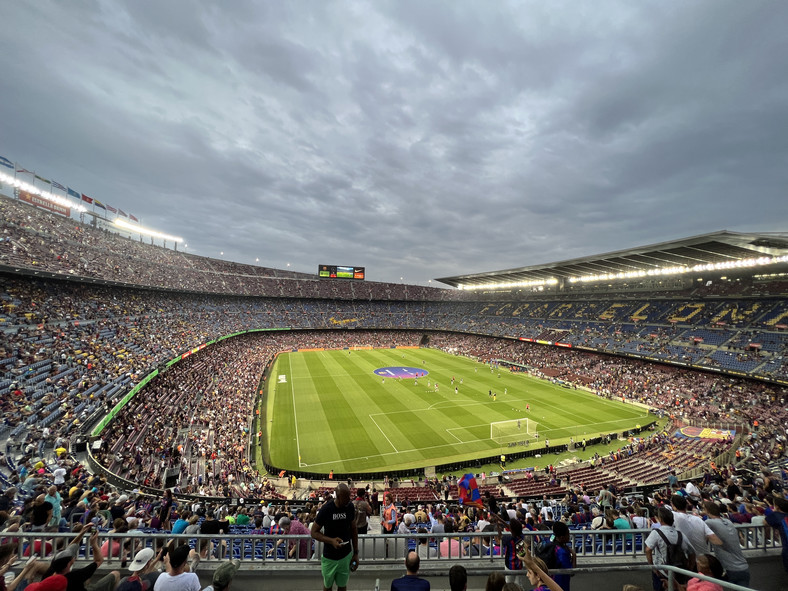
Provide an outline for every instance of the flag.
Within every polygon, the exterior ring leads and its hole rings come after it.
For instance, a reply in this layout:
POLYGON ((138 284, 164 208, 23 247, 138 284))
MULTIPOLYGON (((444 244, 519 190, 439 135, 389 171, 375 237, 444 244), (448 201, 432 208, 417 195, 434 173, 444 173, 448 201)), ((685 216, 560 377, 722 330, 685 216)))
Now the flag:
POLYGON ((104 208, 106 209, 113 213, 117 213, 118 210, 112 206, 108 205, 104 208))
POLYGON ((45 183, 52 184, 50 183, 52 182, 47 179, 36 174, 34 174, 34 177, 39 180, 45 183))
POLYGON ((67 191, 66 187, 59 183, 55 181, 51 181, 53 182, 51 183, 53 187, 59 189, 63 191, 67 191))
POLYGON ((67 190, 68 195, 77 199, 80 199, 80 194, 69 187, 67 190))
POLYGON ((4 157, 0 156, 0 164, 9 168, 15 168, 15 165, 11 161, 4 157))
POLYGON ((93 204, 94 200, 84 194, 81 194, 81 198, 83 202, 84 201, 89 204, 93 204))
POLYGON ((483 506, 480 493, 474 476, 471 472, 463 476, 458 483, 458 489, 460 497, 459 501, 462 505, 480 508, 483 506))
POLYGON ((139 222, 138 218, 137 218, 133 215, 130 214, 129 216, 131 220, 136 221, 134 222, 139 222))
POLYGON ((92 199, 91 202, 95 204, 97 206, 101 208, 106 210, 107 208, 103 203, 96 199, 92 199))
POLYGON ((127 214, 120 209, 118 209, 118 214, 125 217, 128 217, 128 214, 127 214))
POLYGON ((33 174, 32 172, 20 167, 16 169, 16 172, 19 173, 33 174))

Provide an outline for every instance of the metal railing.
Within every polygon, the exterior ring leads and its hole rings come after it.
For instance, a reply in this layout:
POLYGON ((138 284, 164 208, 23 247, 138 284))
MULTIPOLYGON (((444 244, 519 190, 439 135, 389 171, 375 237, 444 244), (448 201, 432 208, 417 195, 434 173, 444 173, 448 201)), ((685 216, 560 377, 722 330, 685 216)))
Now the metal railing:
MULTIPOLYGON (((99 533, 100 544, 108 543, 103 565, 112 568, 122 568, 133 559, 135 553, 146 546, 157 550, 170 541, 188 544, 201 555, 200 568, 212 569, 224 559, 237 558, 249 570, 267 568, 299 570, 308 565, 318 566, 323 553, 323 544, 315 542, 309 536, 239 533, 217 535, 153 533, 140 532, 136 534, 99 533), (291 543, 298 544, 306 539, 307 555, 299 555, 300 547, 291 558, 287 551, 291 543), (277 541, 281 539, 279 551, 271 551, 277 541)), ((500 548, 496 543, 497 532, 370 535, 359 535, 359 557, 364 565, 400 565, 407 551, 421 548, 422 569, 458 563, 488 568, 501 559, 500 548)), ((580 563, 587 559, 590 565, 596 558, 615 559, 627 563, 645 560, 645 540, 651 530, 570 530, 571 542, 580 563)), ((69 533, 14 532, 0 536, 0 543, 13 542, 17 544, 17 557, 22 558, 32 554, 49 560, 75 537, 69 533)), ((768 525, 737 525, 741 546, 749 557, 778 553, 781 549, 780 538, 768 525)), ((523 533, 533 552, 541 541, 550 539, 551 531, 532 532, 527 530, 523 533)), ((85 535, 80 544, 78 561, 93 561, 92 550, 85 535)))
POLYGON ((649 571, 657 569, 667 573, 667 591, 679 591, 678 582, 676 576, 681 575, 715 583, 725 589, 729 589, 735 591, 753 591, 750 587, 746 587, 683 569, 670 565, 658 565, 658 567, 646 564, 635 564, 637 565, 615 566, 606 566, 578 567, 571 569, 550 569, 550 574, 597 574, 613 572, 649 571))

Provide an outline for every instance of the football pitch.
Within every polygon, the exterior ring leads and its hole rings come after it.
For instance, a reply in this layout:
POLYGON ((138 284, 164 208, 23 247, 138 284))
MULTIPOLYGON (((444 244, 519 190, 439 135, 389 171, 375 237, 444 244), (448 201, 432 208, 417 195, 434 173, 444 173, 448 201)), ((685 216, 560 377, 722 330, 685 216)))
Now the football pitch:
POLYGON ((351 473, 411 469, 542 447, 546 439, 553 445, 635 427, 647 423, 648 412, 644 408, 604 399, 580 390, 568 389, 534 377, 497 368, 432 349, 366 349, 313 351, 279 354, 271 371, 264 400, 267 423, 262 439, 268 445, 263 454, 271 465, 284 469, 323 473, 351 473), (539 439, 522 433, 531 445, 511 447, 491 440, 491 423, 525 418, 535 421, 539 439))

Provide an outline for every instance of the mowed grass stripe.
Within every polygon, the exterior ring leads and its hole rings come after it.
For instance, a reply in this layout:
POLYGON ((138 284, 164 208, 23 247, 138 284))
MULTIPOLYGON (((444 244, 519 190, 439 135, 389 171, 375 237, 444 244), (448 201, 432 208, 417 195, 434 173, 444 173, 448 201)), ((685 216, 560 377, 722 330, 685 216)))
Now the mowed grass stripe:
MULTIPOLYGON (((425 407, 425 401, 419 394, 418 390, 422 384, 426 386, 426 379, 422 379, 419 386, 415 386, 412 379, 381 378, 372 373, 376 369, 382 367, 409 365, 400 357, 391 354, 394 350, 373 350, 363 357, 378 360, 367 368, 370 382, 367 392, 374 392, 368 395, 369 402, 377 408, 370 412, 371 420, 375 422, 391 441, 398 451, 437 445, 442 443, 449 446, 456 440, 447 434, 435 430, 433 425, 417 410, 425 407)), ((347 358, 352 359, 355 364, 361 356, 347 358)), ((457 450, 447 450, 455 454, 457 450)))
MULTIPOLYGON (((350 356, 332 356, 326 363, 327 367, 331 367, 333 372, 337 374, 343 372, 347 377, 341 384, 337 384, 343 396, 350 394, 353 402, 349 411, 353 413, 354 425, 363 430, 353 441, 352 455, 342 457, 353 457, 360 454, 367 455, 377 455, 397 450, 391 438, 390 433, 381 429, 379 424, 370 420, 370 414, 381 412, 381 407, 373 395, 368 395, 369 390, 377 393, 377 389, 372 387, 374 380, 374 375, 370 376, 373 369, 368 362, 364 364, 359 364, 350 356)), ((343 434, 347 429, 347 425, 343 424, 342 428, 343 434)), ((331 461, 328 457, 321 461, 331 461)), ((333 458, 337 460, 342 458, 333 458)))
POLYGON ((317 366, 313 362, 314 353, 295 354, 287 353, 283 356, 288 360, 288 365, 291 369, 291 373, 287 378, 293 382, 293 387, 296 392, 296 406, 298 410, 299 432, 299 440, 302 453, 301 463, 308 463, 314 460, 317 450, 321 454, 317 459, 325 455, 337 458, 341 453, 336 444, 335 438, 330 436, 331 432, 327 427, 332 419, 330 410, 333 400, 337 397, 336 393, 329 390, 323 385, 323 379, 313 377, 326 370, 317 366), (316 434, 322 434, 320 447, 316 447, 313 442, 316 434), (304 376, 310 379, 301 379, 294 376, 304 376))
POLYGON ((295 432, 294 397, 292 389, 292 383, 289 379, 284 383, 279 382, 279 375, 287 376, 291 373, 287 362, 281 354, 277 359, 272 369, 269 382, 266 387, 268 397, 273 396, 273 415, 269 414, 267 425, 268 436, 264 438, 269 444, 267 456, 275 466, 298 466, 298 457, 295 432))
POLYGON ((384 450, 378 450, 368 430, 370 428, 368 416, 357 416, 356 409, 360 406, 368 407, 364 403, 364 391, 355 380, 355 375, 349 374, 342 364, 338 362, 336 356, 327 356, 320 353, 310 353, 305 356, 310 367, 317 370, 315 374, 324 376, 314 380, 316 390, 318 394, 317 401, 322 409, 327 421, 328 431, 332 434, 331 438, 325 437, 320 444, 311 446, 315 450, 305 462, 318 461, 340 461, 344 458, 356 456, 359 449, 370 448, 373 454, 380 453, 384 450), (341 371, 347 376, 340 380, 335 377, 341 371), (323 442, 333 439, 333 446, 326 446, 323 442))
MULTIPOLYGON (((478 362, 428 349, 411 350, 378 349, 374 350, 309 352, 292 354, 292 358, 313 358, 319 361, 294 368, 290 380, 295 384, 300 436, 304 469, 326 472, 330 469, 349 472, 414 467, 494 454, 502 448, 490 439, 490 422, 525 417, 536 421, 542 438, 533 445, 542 445, 546 435, 553 443, 627 428, 646 421, 646 413, 639 408, 599 398, 584 392, 567 389, 526 375, 494 370, 478 362), (374 369, 386 366, 409 366, 431 372, 416 385, 413 379, 382 379, 373 374, 374 369), (426 383, 434 384, 436 379, 441 385, 437 394, 426 383), (488 395, 490 388, 497 393, 497 401, 491 401, 488 395), (455 396, 451 376, 456 378, 459 393, 455 396), (531 413, 525 413, 525 403, 531 404, 531 413)), ((279 419, 279 412, 288 413, 287 405, 277 401, 273 406, 277 421, 283 428, 289 422, 279 419)), ((271 445, 288 440, 275 429, 271 445)), ((292 468, 297 466, 273 462, 278 467, 292 468)))

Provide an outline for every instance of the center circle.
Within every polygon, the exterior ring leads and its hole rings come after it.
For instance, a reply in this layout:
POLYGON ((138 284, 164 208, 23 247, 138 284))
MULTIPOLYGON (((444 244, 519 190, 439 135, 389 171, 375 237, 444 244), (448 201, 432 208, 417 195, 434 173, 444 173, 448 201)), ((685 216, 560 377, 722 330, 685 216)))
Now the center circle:
POLYGON ((423 377, 429 374, 427 370, 420 368, 404 366, 392 366, 388 367, 383 367, 374 370, 374 374, 383 378, 406 378, 413 379, 423 377))

